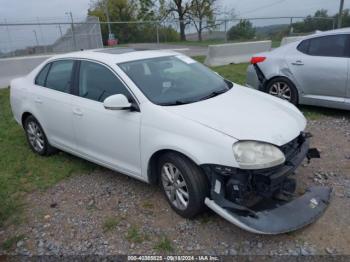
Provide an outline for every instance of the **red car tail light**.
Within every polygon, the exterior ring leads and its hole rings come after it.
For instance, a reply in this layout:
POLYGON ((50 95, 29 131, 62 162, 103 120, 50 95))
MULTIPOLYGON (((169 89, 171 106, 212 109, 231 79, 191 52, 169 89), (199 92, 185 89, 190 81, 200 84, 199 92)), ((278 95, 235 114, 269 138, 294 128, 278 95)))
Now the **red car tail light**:
POLYGON ((257 57, 252 57, 250 62, 252 63, 250 64, 255 64, 260 63, 266 60, 266 57, 261 57, 263 56, 259 57, 261 56, 257 57))

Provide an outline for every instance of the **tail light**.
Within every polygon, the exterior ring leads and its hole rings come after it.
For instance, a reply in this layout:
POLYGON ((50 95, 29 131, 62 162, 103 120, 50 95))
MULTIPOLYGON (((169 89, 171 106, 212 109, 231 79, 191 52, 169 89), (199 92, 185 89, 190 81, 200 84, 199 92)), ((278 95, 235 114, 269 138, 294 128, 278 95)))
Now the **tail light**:
POLYGON ((266 59, 267 58, 262 56, 258 56, 256 57, 252 57, 250 63, 253 64, 257 64, 265 61, 266 59))

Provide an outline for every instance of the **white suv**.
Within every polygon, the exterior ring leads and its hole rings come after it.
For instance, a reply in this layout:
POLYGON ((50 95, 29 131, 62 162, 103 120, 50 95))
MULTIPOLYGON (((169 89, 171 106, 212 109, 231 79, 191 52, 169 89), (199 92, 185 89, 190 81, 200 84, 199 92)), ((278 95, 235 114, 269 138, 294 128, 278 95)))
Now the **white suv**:
POLYGON ((183 217, 191 218, 200 213, 206 205, 228 220, 244 229, 257 233, 275 234, 294 230, 312 222, 324 212, 331 190, 323 188, 312 188, 308 193, 297 199, 284 199, 278 196, 290 196, 295 190, 294 171, 306 156, 310 157, 308 135, 303 133, 306 123, 304 116, 293 105, 268 95, 238 85, 224 79, 206 67, 188 57, 170 51, 137 51, 126 49, 108 49, 100 51, 84 51, 52 57, 33 70, 30 75, 11 81, 11 104, 15 119, 23 126, 32 150, 41 155, 49 155, 59 149, 149 183, 159 183, 171 207, 183 217), (262 200, 268 200, 275 204, 264 211, 258 207, 262 200), (290 219, 290 212, 296 212, 297 216, 290 219), (310 208, 309 201, 316 203, 310 208))

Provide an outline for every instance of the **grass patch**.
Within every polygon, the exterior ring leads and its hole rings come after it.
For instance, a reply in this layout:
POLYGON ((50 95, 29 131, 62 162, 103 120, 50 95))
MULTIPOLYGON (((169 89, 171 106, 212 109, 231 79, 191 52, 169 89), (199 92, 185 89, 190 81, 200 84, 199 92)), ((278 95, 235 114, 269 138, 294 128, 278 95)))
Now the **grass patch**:
POLYGON ((153 203, 149 201, 146 201, 142 203, 142 207, 146 209, 150 209, 148 210, 154 209, 154 204, 153 203))
MULTIPOLYGON (((212 70, 218 73, 225 78, 229 80, 239 84, 244 85, 246 81, 246 75, 247 69, 249 64, 245 63, 241 64, 233 64, 222 66, 215 67, 211 67, 212 70)), ((204 63, 205 59, 205 56, 194 56, 192 58, 201 63, 204 63)))
POLYGON ((202 215, 198 217, 198 221, 202 224, 208 224, 212 222, 213 222, 213 218, 212 214, 208 213, 206 213, 202 214, 202 215))
POLYGON ((2 249, 6 250, 10 250, 18 241, 23 240, 25 236, 23 235, 19 235, 17 236, 11 237, 7 239, 3 242, 1 246, 2 248, 2 249))
POLYGON ((272 43, 272 48, 276 48, 280 47, 281 43, 281 41, 275 40, 273 40, 272 43))
POLYGON ((141 243, 148 238, 147 237, 147 236, 139 232, 139 230, 137 226, 131 226, 128 230, 126 234, 126 238, 129 242, 136 243, 141 243))
POLYGON ((159 242, 155 244, 154 249, 160 252, 173 252, 174 250, 173 245, 172 247, 172 243, 167 237, 163 237, 158 241, 159 242))
POLYGON ((349 114, 344 110, 340 110, 328 108, 317 107, 313 106, 309 106, 301 105, 299 108, 303 113, 308 120, 318 120, 324 117, 330 116, 335 117, 342 118, 340 117, 345 117, 349 118, 349 114))
POLYGON ((53 185, 59 181, 76 173, 84 173, 93 171, 97 166, 81 159, 62 152, 50 157, 41 157, 33 153, 28 146, 23 129, 14 120, 11 112, 9 100, 9 89, 2 89, 0 92, 0 227, 4 225, 9 218, 19 216, 22 206, 22 199, 25 194, 37 189, 45 189, 53 185))
POLYGON ((104 221, 104 222, 102 226, 103 230, 104 233, 105 231, 105 233, 110 231, 114 229, 118 226, 122 219, 118 217, 110 217, 108 218, 104 221))

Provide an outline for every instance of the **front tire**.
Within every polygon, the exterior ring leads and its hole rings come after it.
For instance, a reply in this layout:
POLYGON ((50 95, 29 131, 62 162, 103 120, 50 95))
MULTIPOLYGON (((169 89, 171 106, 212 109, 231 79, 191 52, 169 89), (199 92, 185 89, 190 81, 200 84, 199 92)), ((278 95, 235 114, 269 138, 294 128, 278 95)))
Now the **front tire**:
POLYGON ((42 156, 47 156, 52 154, 56 152, 57 150, 49 144, 49 143, 43 129, 38 121, 33 116, 29 116, 25 119, 24 123, 24 127, 28 143, 33 152, 38 154, 42 156))
POLYGON ((163 192, 168 202, 174 211, 184 218, 192 218, 202 213, 205 209, 204 201, 209 192, 208 180, 199 167, 186 157, 182 155, 174 153, 167 153, 161 157, 158 163, 158 172, 160 180, 160 184, 163 192))
POLYGON ((287 101, 295 105, 299 104, 298 103, 298 92, 294 84, 288 79, 284 77, 277 77, 268 82, 267 86, 266 87, 266 92, 269 93, 269 94, 287 101))

